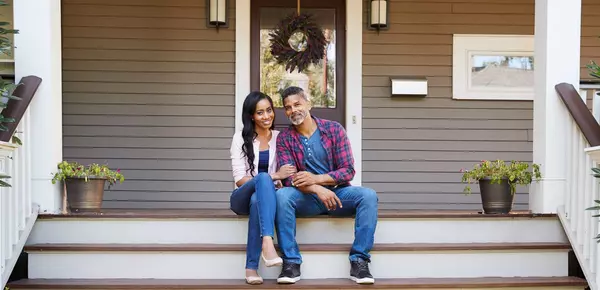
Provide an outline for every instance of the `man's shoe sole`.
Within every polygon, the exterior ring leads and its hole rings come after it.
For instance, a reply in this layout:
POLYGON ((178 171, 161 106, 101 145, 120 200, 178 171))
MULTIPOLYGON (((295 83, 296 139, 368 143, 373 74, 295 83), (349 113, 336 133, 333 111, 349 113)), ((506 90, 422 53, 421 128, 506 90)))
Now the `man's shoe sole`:
POLYGON ((277 283, 282 284, 293 284, 300 280, 300 277, 291 278, 287 277, 282 277, 277 279, 277 283))
POLYGON ((375 281, 374 278, 361 278, 361 279, 351 276, 350 279, 355 282, 359 284, 374 284, 375 281))

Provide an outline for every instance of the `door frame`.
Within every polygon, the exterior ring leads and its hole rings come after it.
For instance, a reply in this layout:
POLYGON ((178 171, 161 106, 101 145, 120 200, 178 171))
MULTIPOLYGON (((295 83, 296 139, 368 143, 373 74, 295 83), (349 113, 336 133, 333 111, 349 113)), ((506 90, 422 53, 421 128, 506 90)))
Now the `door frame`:
MULTIPOLYGON (((363 24, 363 0, 346 0, 346 15, 345 72, 345 127, 351 144, 355 162, 355 176, 352 182, 353 185, 362 185, 362 46, 363 24)), ((241 111, 244 99, 251 90, 251 20, 251 0, 235 0, 235 32, 236 36, 235 53, 235 132, 242 129, 241 117, 241 111)))
MULTIPOLYGON (((312 107, 311 114, 316 117, 338 121, 345 127, 346 120, 345 115, 345 58, 341 61, 336 61, 344 56, 346 52, 345 41, 346 37, 345 24, 345 0, 302 0, 302 7, 309 9, 334 9, 336 17, 335 18, 334 28, 336 32, 335 56, 336 56, 335 68, 336 104, 335 108, 328 108, 312 107)), ((295 8, 297 3, 295 0, 252 0, 251 7, 251 90, 260 90, 260 41, 256 40, 260 38, 260 8, 264 7, 275 8, 295 8)), ((289 122, 285 117, 284 108, 276 108, 276 119, 284 123, 286 128, 289 122)))

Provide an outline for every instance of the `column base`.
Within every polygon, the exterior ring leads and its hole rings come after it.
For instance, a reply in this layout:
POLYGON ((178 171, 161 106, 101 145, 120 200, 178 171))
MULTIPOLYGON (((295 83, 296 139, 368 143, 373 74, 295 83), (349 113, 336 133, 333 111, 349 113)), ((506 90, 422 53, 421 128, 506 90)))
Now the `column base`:
POLYGON ((529 208, 534 213, 557 213, 559 206, 564 205, 564 197, 566 190, 566 180, 563 178, 543 178, 542 180, 532 182, 530 186, 529 201, 529 208))
POLYGON ((51 184, 51 178, 32 178, 31 188, 32 192, 32 201, 33 201, 40 206, 40 213, 51 214, 59 214, 63 212, 62 194, 61 185, 59 184, 51 184))

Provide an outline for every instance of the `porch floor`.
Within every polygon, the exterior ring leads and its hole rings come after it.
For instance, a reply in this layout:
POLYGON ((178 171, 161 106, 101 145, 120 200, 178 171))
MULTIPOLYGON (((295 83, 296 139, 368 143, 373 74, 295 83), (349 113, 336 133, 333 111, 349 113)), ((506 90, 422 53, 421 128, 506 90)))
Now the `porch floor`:
POLYGON ((413 289, 474 288, 481 289, 507 287, 557 287, 584 287, 588 285, 584 279, 573 277, 522 277, 508 278, 490 277, 488 278, 444 278, 398 279, 378 279, 375 285, 368 286, 356 284, 348 279, 326 279, 302 280, 293 285, 279 285, 271 280, 265 280, 264 285, 247 285, 241 280, 204 280, 180 279, 174 280, 152 279, 37 279, 17 281, 9 284, 11 289, 217 289, 253 289, 257 288, 266 289, 358 289, 370 288, 381 289, 413 289))
MULTIPOLYGON (((168 218, 247 218, 247 216, 239 216, 228 209, 130 209, 103 209, 97 212, 91 211, 75 211, 62 214, 40 214, 37 218, 42 219, 69 218, 168 218)), ((496 218, 519 217, 525 218, 530 217, 556 217, 555 213, 533 213, 529 211, 514 211, 508 214, 484 214, 480 211, 450 211, 440 210, 434 211, 412 210, 379 210, 379 217, 382 218, 496 218)), ((321 215, 308 218, 345 218, 343 217, 331 217, 327 215, 321 215)))

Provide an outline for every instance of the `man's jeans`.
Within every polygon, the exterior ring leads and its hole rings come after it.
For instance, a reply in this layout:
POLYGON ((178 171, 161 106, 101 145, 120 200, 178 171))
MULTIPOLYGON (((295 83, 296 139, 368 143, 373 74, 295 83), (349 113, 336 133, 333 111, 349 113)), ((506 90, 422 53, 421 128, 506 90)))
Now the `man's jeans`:
POLYGON ((278 243, 285 261, 300 264, 302 260, 295 237, 296 229, 296 217, 311 216, 326 214, 334 216, 351 216, 355 213, 355 238, 350 253, 350 260, 355 261, 359 259, 370 261, 370 251, 373 246, 378 214, 378 198, 375 191, 369 188, 354 186, 346 186, 333 190, 344 206, 340 210, 339 206, 334 210, 330 212, 315 194, 304 194, 294 187, 285 187, 277 190, 277 203, 276 222, 278 243))
POLYGON ((262 236, 269 236, 274 237, 274 223, 276 208, 276 197, 274 184, 272 179, 268 173, 260 173, 252 179, 233 191, 230 198, 230 209, 239 215, 249 215, 247 245, 246 269, 258 269, 262 247, 262 236))

